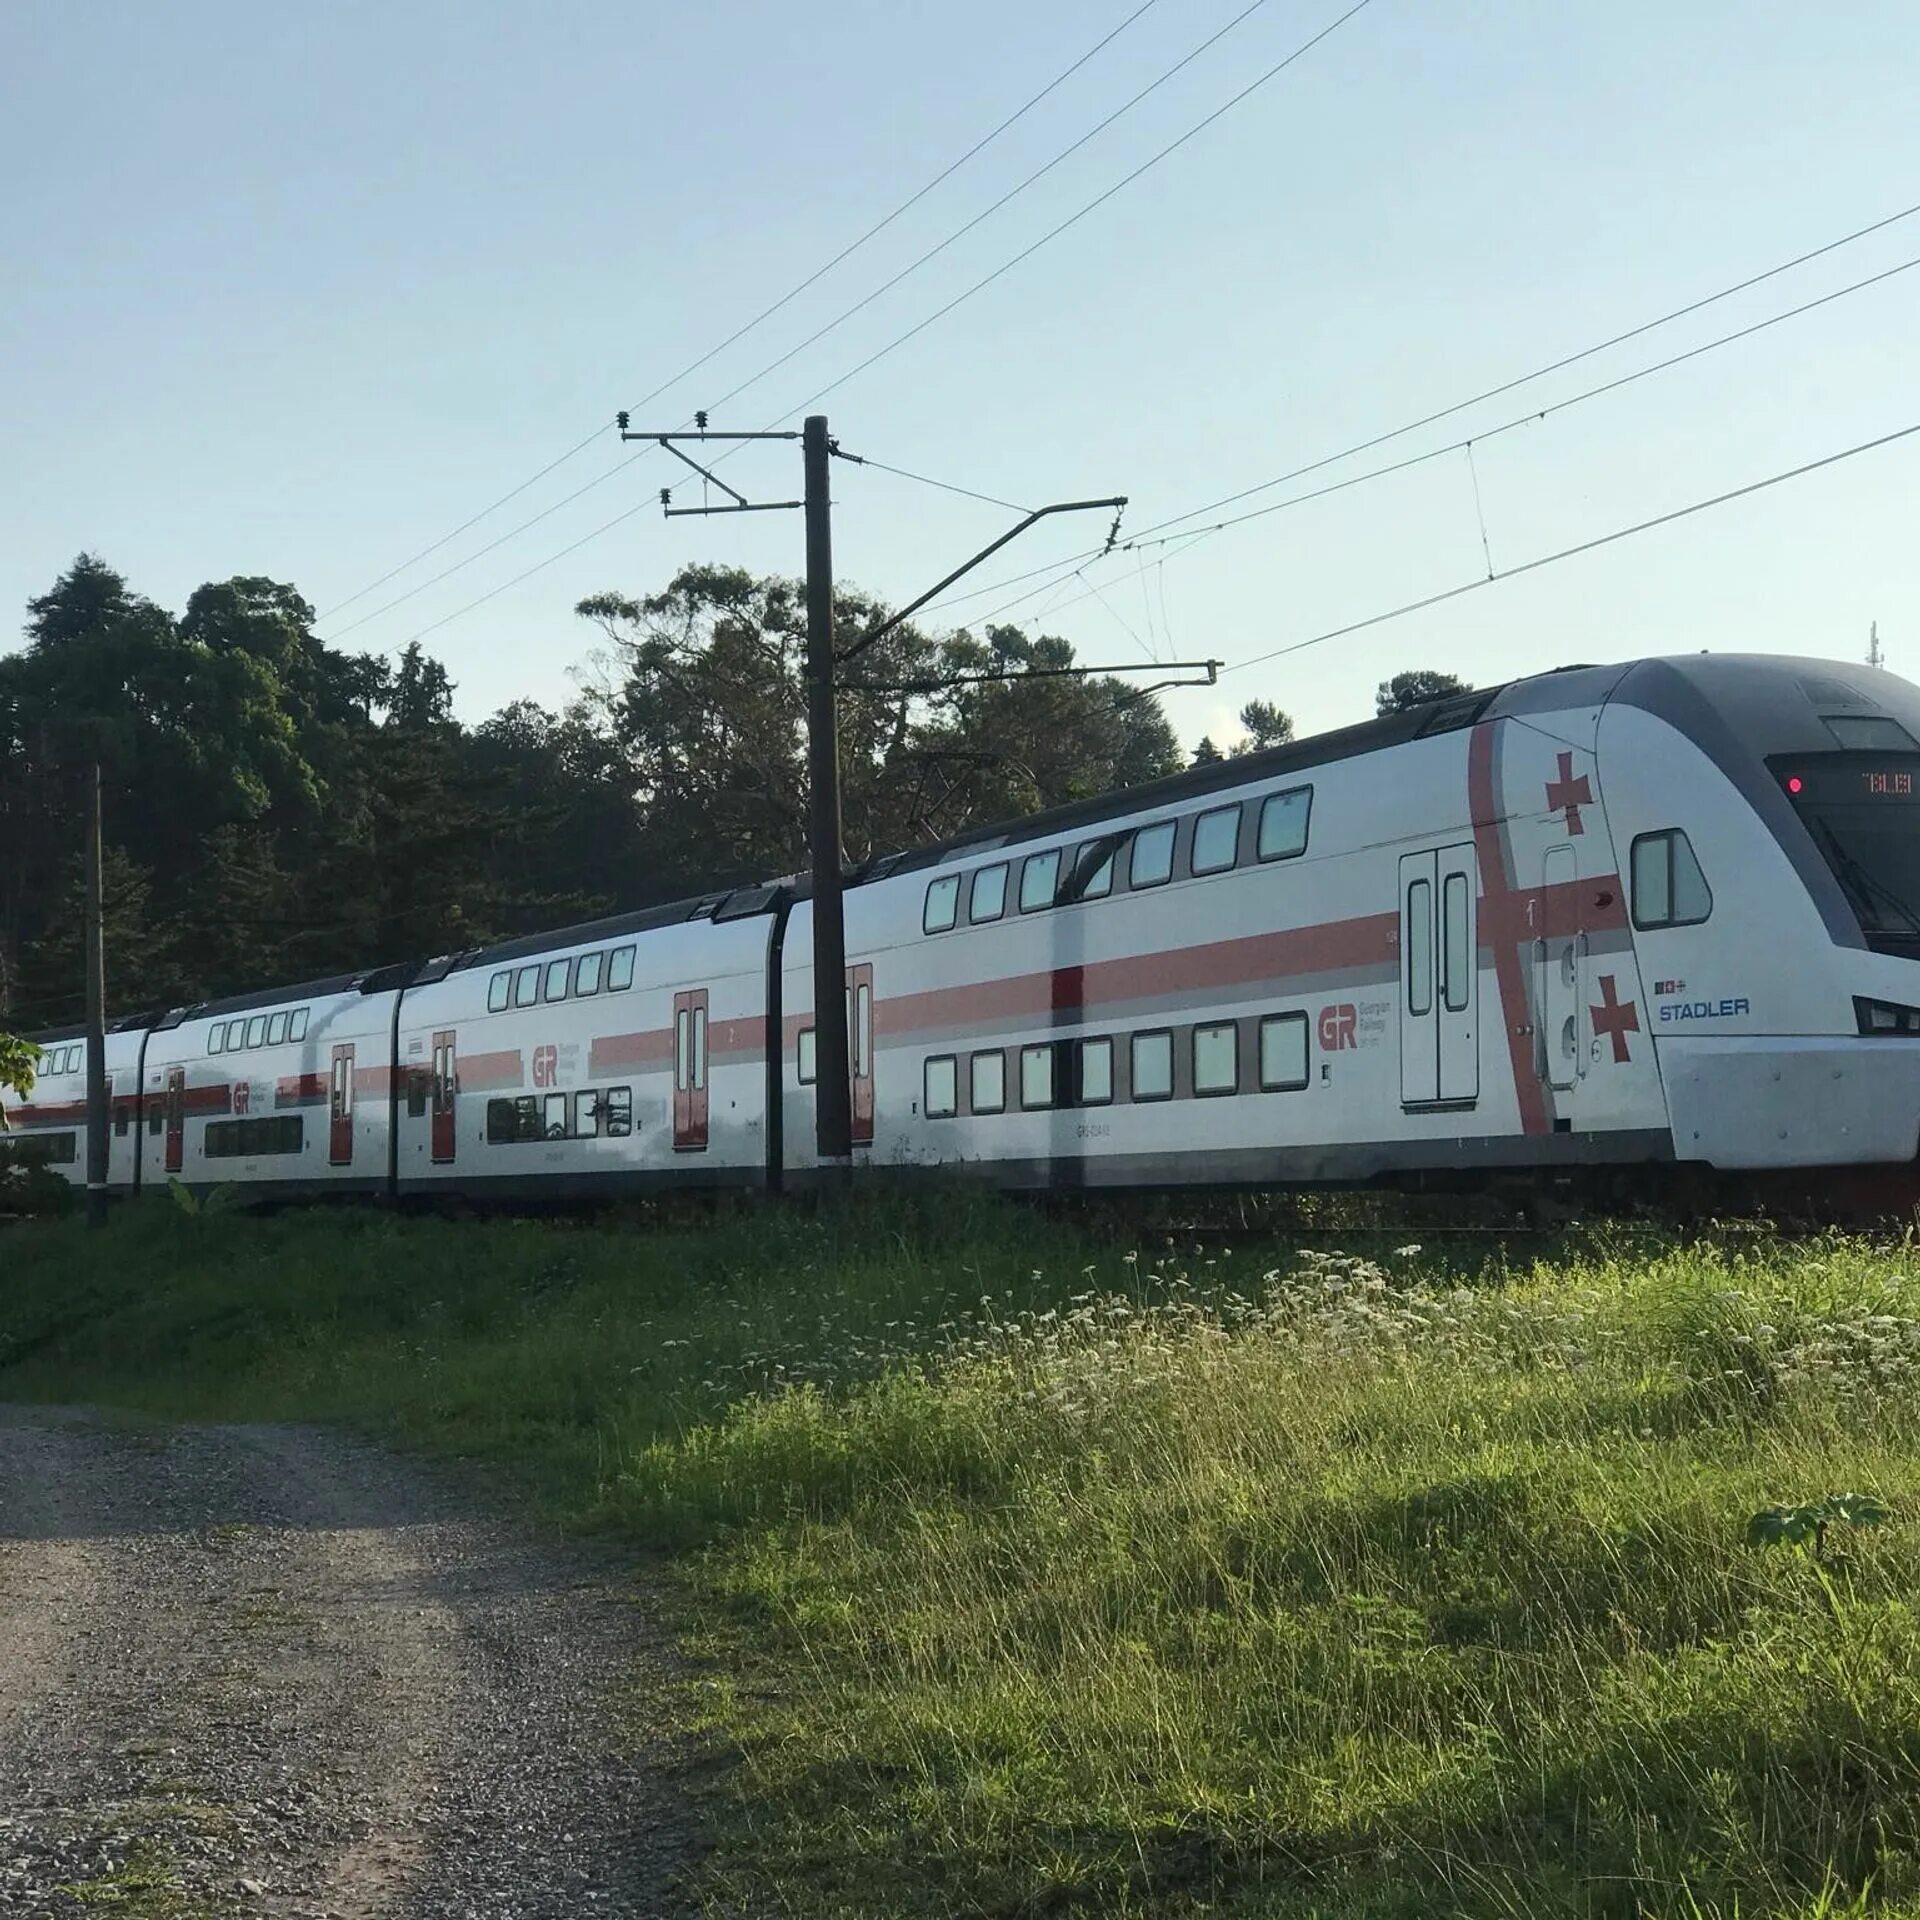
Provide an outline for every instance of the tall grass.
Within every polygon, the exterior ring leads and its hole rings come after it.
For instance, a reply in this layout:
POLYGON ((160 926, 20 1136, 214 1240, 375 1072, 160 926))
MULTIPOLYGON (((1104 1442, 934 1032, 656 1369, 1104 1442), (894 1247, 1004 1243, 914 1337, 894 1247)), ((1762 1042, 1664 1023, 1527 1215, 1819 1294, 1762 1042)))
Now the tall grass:
POLYGON ((123 1221, 102 1243, 49 1227, 0 1239, 0 1392, 103 1394, 170 1411, 330 1414, 510 1463, 565 1512, 676 1553, 702 1666, 693 1711, 733 1754, 714 1906, 853 1916, 1058 1912, 1298 1916, 1920 1916, 1920 1281, 1913 1248, 1846 1240, 1725 1247, 1594 1241, 1532 1268, 1459 1274, 1415 1247, 1362 1257, 1120 1248, 993 1204, 952 1197, 812 1219, 752 1215, 647 1233, 343 1221, 123 1221), (1877 1495, 1891 1523, 1813 1554, 1748 1547, 1744 1523, 1758 1507, 1852 1490, 1877 1495))

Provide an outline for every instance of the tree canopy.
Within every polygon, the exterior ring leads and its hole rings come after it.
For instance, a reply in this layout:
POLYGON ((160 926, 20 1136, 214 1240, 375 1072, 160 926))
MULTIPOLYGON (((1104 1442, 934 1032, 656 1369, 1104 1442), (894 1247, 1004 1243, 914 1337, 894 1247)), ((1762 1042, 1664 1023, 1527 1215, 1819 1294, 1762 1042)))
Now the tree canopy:
MULTIPOLYGON (((159 1008, 280 981, 443 951, 800 868, 805 862, 804 597, 799 581, 707 566, 687 567, 654 594, 595 594, 577 609, 609 642, 598 682, 560 711, 519 700, 475 726, 458 719, 446 667, 413 645, 396 659, 340 652, 315 635, 313 609, 291 585, 249 575, 201 585, 177 617, 140 595, 101 558, 83 553, 29 609, 23 650, 0 658, 0 1020, 20 1031, 76 1020, 81 1009, 81 777, 96 758, 106 770, 105 938, 110 995, 120 1009, 159 1008)), ((1028 677, 1074 663, 1069 642, 1004 626, 935 637, 904 624, 848 668, 840 731, 846 851, 850 860, 1160 776, 1182 761, 1158 702, 1115 679, 1028 677)), ((880 605, 849 586, 835 596, 844 645, 884 617, 880 605)))
POLYGON ((1384 717, 1472 690, 1469 683, 1452 674, 1435 670, 1410 670, 1395 675, 1379 684, 1376 693, 1376 715, 1384 717))

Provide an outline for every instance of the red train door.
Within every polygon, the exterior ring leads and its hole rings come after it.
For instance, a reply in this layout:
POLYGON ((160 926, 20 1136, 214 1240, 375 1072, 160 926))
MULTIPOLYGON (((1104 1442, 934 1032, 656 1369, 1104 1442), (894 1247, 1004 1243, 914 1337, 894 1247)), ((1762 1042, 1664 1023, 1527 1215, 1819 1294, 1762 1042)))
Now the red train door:
POLYGON ((353 1157, 354 1060, 356 1051, 352 1044, 337 1044, 332 1047, 329 1098, 329 1163, 338 1166, 350 1165, 353 1157))
POLYGON ((183 1067, 172 1067, 167 1070, 165 1103, 164 1170, 171 1174, 182 1172, 184 1159, 184 1111, 185 1071, 183 1067))
POLYGON ((875 1129, 873 968, 869 962, 848 968, 848 1044, 851 1086, 851 1140, 854 1145, 871 1145, 875 1129))
POLYGON ((703 1150, 709 1142, 708 1045, 708 990, 698 988, 675 995, 673 1040, 674 1078, 673 1122, 675 1150, 703 1150))
POLYGON ((432 1106, 431 1115, 431 1157, 435 1163, 451 1163, 456 1154, 455 1097, 457 1089, 456 1035, 452 1030, 433 1034, 432 1106))

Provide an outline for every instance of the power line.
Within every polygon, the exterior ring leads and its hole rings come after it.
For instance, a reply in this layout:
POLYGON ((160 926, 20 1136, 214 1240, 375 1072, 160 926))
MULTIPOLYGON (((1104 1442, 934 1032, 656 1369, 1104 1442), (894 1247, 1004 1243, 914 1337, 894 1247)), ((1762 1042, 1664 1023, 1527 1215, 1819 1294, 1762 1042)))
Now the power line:
MULTIPOLYGON (((1164 535, 1140 535, 1118 546, 1118 553, 1183 540, 1182 552, 1216 534, 1388 477, 1457 453, 1470 453, 1475 445, 1521 427, 1533 425, 1563 411, 1752 336, 1919 267, 1918 255, 1879 273, 1659 361, 1461 439, 1400 459, 1201 527, 1164 535)), ((1043 588, 1017 596, 997 611, 1003 611, 1047 590, 1043 588)), ((1090 595, 1082 595, 1053 607, 1056 613, 1082 603, 1090 595)))
MULTIPOLYGON (((748 321, 635 404, 647 405, 763 324, 878 235, 1010 129, 1156 5, 1159 0, 1142 0, 1129 14, 999 124, 849 244, 748 321)), ((612 423, 607 420, 531 476, 449 532, 326 610, 319 618, 328 620, 459 537, 594 443, 612 423)))
POLYGON ((708 412, 717 411, 853 318, 1018 197, 1172 79, 1268 2, 1251 0, 1248 5, 1174 64, 976 215, 824 325, 712 402, 708 412))
POLYGON ((1920 421, 1910 425, 1725 492, 1416 600, 1223 667, 1222 674, 1237 672, 1421 611, 1499 582, 1527 574, 1789 482, 1920 433, 1920 421))
POLYGON ((1003 264, 779 417, 783 421, 802 413, 930 327, 1055 240, 1181 148, 1297 62, 1373 2, 1356 0, 1346 10, 1177 138, 1003 264))
MULTIPOLYGON (((1343 449, 1199 507, 1151 524, 1120 544, 1119 552, 1145 546, 1169 529, 1366 452, 1651 332, 1920 213, 1918 203, 1597 343, 1343 449)), ((1920 261, 1909 261, 1756 323, 1472 436, 1481 440, 1528 423, 1734 342, 1905 272, 1920 261)), ((1270 509, 1259 509, 1195 532, 1195 538, 1400 471, 1465 447, 1464 439, 1287 500, 1270 509)), ((1089 550, 946 598, 936 606, 956 605, 1050 573, 1057 578, 1002 604, 995 615, 1048 590, 1101 550, 1089 550)))
MULTIPOLYGON (((922 332, 1032 256, 1155 167, 1319 45, 1373 1, 1355 0, 1346 10, 1173 141, 992 272, 801 403, 768 423, 768 431, 802 412, 922 332)), ((443 627, 601 536, 653 502, 642 501, 559 551, 410 636, 407 645, 443 627)))
POLYGON ((1144 539, 1164 529, 1207 514, 1398 438, 1592 357, 1733 296, 1920 213, 1920 202, 1893 214, 1602 341, 1334 453, 1143 529, 1134 539, 1144 539))
POLYGON ((935 478, 890 465, 869 455, 856 455, 835 447, 833 451, 835 456, 852 464, 870 468, 912 481, 938 490, 1021 513, 1030 512, 1030 507, 935 478))

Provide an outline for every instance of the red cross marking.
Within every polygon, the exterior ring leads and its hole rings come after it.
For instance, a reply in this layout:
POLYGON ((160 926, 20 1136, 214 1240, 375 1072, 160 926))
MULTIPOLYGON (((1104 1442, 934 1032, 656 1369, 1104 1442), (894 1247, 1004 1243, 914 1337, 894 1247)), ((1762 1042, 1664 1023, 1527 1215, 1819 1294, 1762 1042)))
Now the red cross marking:
POLYGON ((1616 976, 1603 974, 1599 977, 1602 1004, 1589 1007, 1595 1035, 1607 1035, 1612 1040, 1614 1062, 1625 1063, 1631 1058, 1626 1034, 1640 1031, 1636 1001, 1621 1002, 1617 999, 1616 976))
POLYGON ((1558 754, 1558 780, 1547 782, 1546 800, 1549 811, 1565 811, 1568 835, 1584 835, 1584 827, 1579 810, 1579 806, 1594 804, 1589 780, 1583 773, 1576 778, 1573 773, 1573 755, 1569 750, 1558 754))

